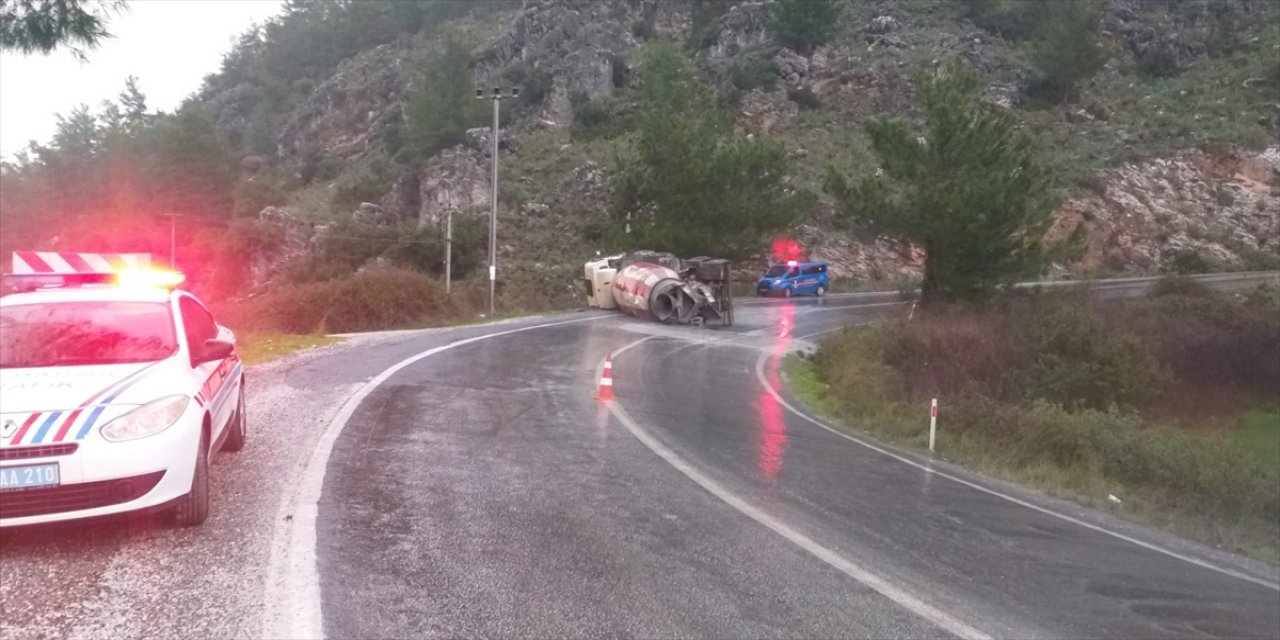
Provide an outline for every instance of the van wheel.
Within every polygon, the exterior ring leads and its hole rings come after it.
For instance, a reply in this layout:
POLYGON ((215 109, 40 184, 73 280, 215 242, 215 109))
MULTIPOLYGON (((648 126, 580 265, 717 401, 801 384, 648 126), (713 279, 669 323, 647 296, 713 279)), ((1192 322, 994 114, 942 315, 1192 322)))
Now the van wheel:
POLYGON ((196 457, 195 468, 190 492, 184 496, 174 510, 173 515, 174 524, 180 527, 188 527, 200 525, 206 520, 209 512, 209 471, 208 466, 209 444, 207 435, 202 435, 196 457))
POLYGON ((816 290, 816 296, 821 297, 825 296, 826 291, 826 287, 819 285, 816 290))

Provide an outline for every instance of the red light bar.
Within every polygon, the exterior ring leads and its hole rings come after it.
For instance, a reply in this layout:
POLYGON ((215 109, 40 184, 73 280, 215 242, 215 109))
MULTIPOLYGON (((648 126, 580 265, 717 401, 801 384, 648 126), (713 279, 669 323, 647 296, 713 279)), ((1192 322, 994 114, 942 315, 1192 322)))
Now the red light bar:
POLYGON ((798 265, 798 261, 794 260, 788 260, 787 263, 788 266, 793 266, 793 267, 798 265))
POLYGON ((140 268, 138 269, 124 269, 115 274, 115 284, 121 287, 139 288, 166 288, 171 289, 176 287, 185 281, 185 275, 177 272, 158 269, 140 268))
POLYGON ((45 288, 75 287, 88 285, 111 284, 115 282, 115 274, 109 273, 67 273, 63 274, 51 273, 37 273, 33 274, 4 274, 4 281, 6 285, 16 291, 25 292, 45 288))
POLYGON ((173 289, 185 281, 185 275, 178 272, 148 269, 125 269, 117 273, 31 273, 5 274, 3 277, 5 285, 17 292, 26 292, 51 288, 68 288, 95 285, 110 285, 128 288, 158 288, 173 289))

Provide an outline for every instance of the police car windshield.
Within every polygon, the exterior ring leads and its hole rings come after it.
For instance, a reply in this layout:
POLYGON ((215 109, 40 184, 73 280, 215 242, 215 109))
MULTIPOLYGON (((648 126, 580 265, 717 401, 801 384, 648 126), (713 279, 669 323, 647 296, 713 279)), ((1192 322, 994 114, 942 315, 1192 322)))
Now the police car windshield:
POLYGON ((0 307, 0 368, 22 368, 114 364, 156 361, 172 355, 177 348, 172 318, 167 304, 151 302, 87 301, 77 302, 29 304, 0 307))
POLYGON ((779 277, 783 275, 788 271, 788 267, 781 265, 774 265, 769 268, 765 273, 765 277, 779 277))

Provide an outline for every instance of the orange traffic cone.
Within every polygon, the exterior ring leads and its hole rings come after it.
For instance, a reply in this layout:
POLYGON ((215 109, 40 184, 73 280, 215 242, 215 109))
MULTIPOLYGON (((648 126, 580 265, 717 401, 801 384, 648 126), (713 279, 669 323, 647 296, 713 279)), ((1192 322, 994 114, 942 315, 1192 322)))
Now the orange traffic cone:
POLYGON ((610 401, 614 399, 612 374, 612 356, 610 352, 606 357, 600 381, 596 399, 604 401, 610 401))

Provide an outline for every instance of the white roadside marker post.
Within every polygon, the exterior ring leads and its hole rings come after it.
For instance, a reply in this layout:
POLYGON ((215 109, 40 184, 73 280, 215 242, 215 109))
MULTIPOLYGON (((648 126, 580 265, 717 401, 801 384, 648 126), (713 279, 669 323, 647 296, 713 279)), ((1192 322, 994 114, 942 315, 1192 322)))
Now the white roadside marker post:
POLYGON ((936 398, 931 400, 929 435, 929 448, 930 452, 934 452, 935 448, 936 429, 938 406, 938 402, 936 398))

